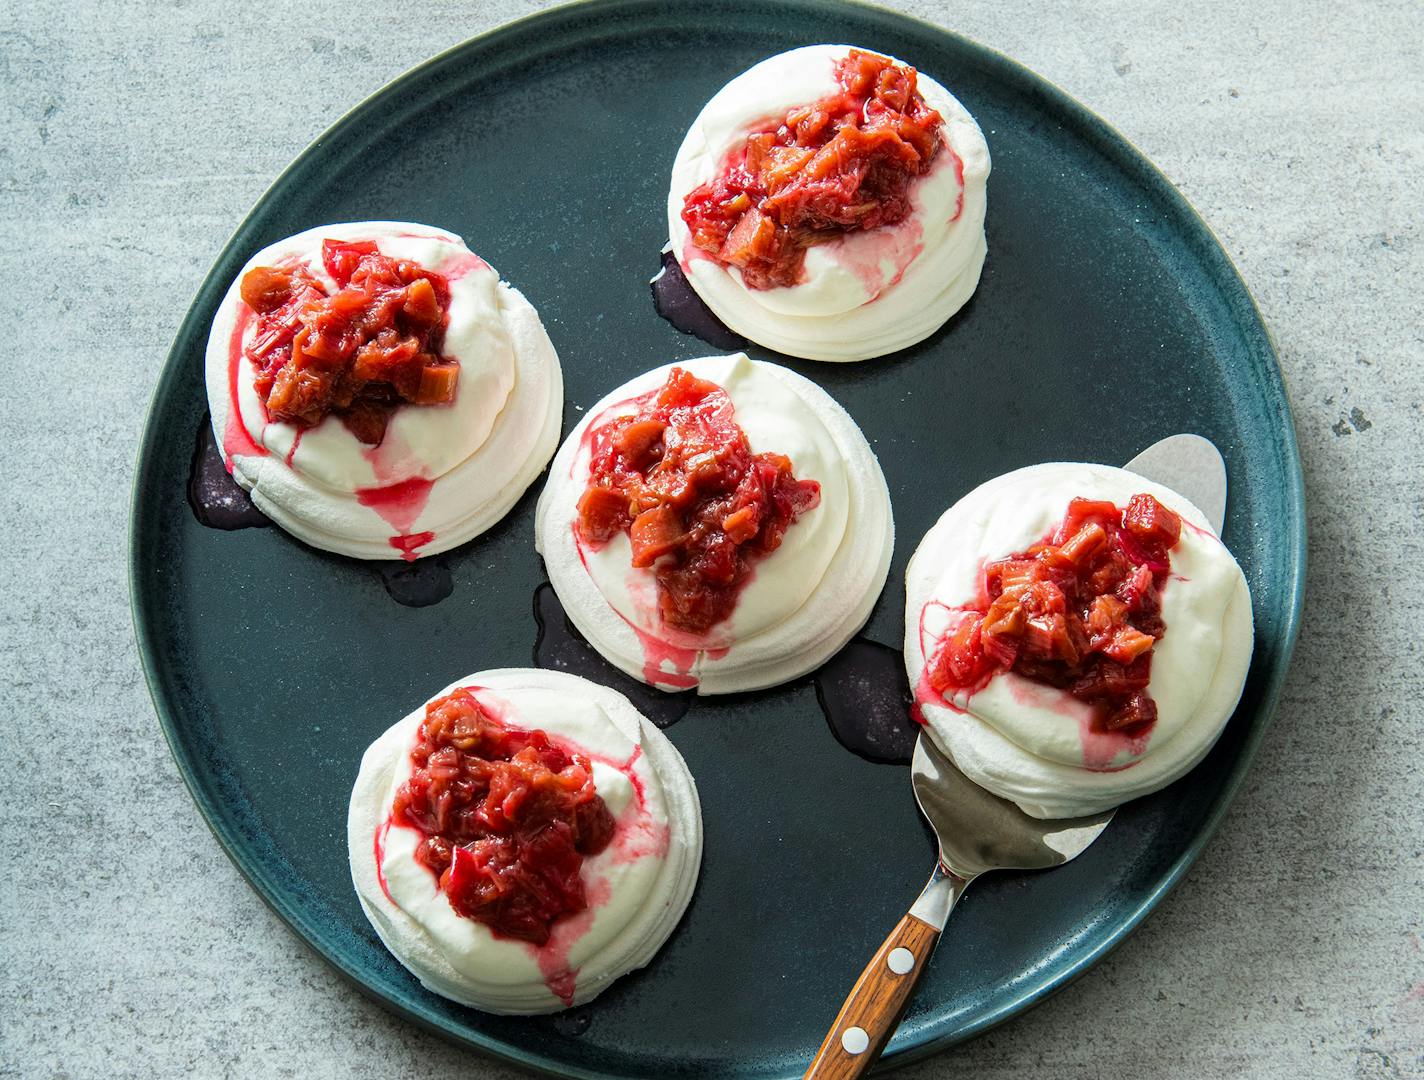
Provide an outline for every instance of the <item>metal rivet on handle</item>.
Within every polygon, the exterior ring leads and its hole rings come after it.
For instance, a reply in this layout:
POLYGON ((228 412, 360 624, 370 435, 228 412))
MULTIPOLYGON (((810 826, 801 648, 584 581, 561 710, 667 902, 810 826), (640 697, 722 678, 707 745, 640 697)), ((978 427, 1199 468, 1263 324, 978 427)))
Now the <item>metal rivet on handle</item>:
POLYGON ((904 975, 913 969, 915 961, 913 953, 905 947, 897 947, 888 954, 887 965, 890 971, 897 975, 904 975))
POLYGON ((844 1031, 841 1038, 841 1045, 848 1054, 857 1055, 865 1052, 869 1046, 869 1037, 865 1030, 857 1026, 852 1026, 844 1031))

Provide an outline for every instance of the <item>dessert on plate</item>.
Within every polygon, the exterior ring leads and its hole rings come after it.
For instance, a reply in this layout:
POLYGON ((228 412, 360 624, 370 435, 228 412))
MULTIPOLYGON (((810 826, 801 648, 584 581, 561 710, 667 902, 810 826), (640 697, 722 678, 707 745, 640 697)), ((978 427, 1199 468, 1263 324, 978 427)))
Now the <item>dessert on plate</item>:
POLYGON ((543 1014, 588 1001, 625 973, 647 964, 675 928, 690 900, 700 865, 702 837, 699 800, 693 780, 675 747, 619 693, 566 673, 526 668, 480 672, 451 685, 383 733, 364 754, 349 806, 348 841, 352 878, 363 910, 385 946, 431 991, 472 1007, 498 1013, 543 1014))
POLYGON ((798 677, 822 664, 863 625, 885 582, 894 537, 888 490, 874 454, 853 419, 820 387, 785 368, 735 355, 681 361, 638 376, 597 403, 559 449, 536 511, 536 542, 555 590, 573 624, 607 660, 659 689, 715 694, 759 689, 798 677))
POLYGON ((422 224, 364 222, 321 226, 277 242, 254 255, 231 285, 214 318, 206 353, 206 386, 215 438, 228 469, 258 508, 293 535, 315 547, 365 559, 412 559, 458 546, 499 522, 542 470, 557 443, 562 411, 562 378, 557 355, 532 305, 454 235, 422 224))
POLYGON ((707 103, 687 133, 673 165, 668 205, 670 248, 691 286, 723 324, 753 341, 791 356, 830 361, 862 360, 906 348, 935 332, 970 298, 978 282, 986 251, 984 225, 990 157, 982 132, 970 114, 942 85, 899 60, 845 45, 813 45, 772 56, 732 80, 707 103))
POLYGON ((1253 648, 1251 601, 1244 575, 1199 510, 1179 494, 1126 470, 1095 464, 1053 463, 1022 468, 984 483, 947 510, 925 537, 908 565, 905 657, 920 722, 969 778, 1040 819, 1097 813, 1170 784, 1193 768, 1210 750, 1240 698, 1253 648))

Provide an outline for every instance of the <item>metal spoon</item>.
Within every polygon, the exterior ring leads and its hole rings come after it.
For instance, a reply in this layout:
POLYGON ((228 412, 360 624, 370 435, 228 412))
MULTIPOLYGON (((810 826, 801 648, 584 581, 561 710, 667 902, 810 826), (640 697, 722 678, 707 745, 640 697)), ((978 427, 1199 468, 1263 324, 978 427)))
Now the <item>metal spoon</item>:
MULTIPOLYGON (((911 765, 913 794, 938 839, 939 859, 926 887, 862 972, 805 1075, 805 1080, 848 1080, 863 1075, 877 1059, 899 1023, 953 907, 970 883, 981 874, 995 869, 1044 870, 1068 862, 1087 848, 1105 829, 1116 810, 1074 819, 1039 820, 969 780, 923 732, 918 738, 911 765)), ((1130 461, 1126 468, 1174 489, 1199 507, 1219 534, 1224 521, 1226 481, 1224 462, 1213 443, 1197 435, 1178 435, 1158 442, 1130 461)))

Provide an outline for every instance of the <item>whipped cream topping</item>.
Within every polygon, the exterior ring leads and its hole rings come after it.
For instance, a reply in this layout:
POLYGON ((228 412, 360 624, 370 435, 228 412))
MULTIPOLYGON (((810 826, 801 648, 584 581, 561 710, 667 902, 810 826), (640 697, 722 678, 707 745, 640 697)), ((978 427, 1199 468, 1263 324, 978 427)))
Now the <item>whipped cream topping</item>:
POLYGON ((1019 469, 981 485, 949 509, 929 531, 912 558, 907 571, 905 663, 923 718, 933 738, 971 779, 1038 818, 1059 818, 1095 813, 1165 786, 1191 769, 1210 749, 1238 702, 1250 661, 1253 638, 1250 595, 1240 567, 1212 530, 1204 515, 1181 495, 1126 470, 1095 464, 1053 463, 1019 469), (1010 672, 1000 672, 976 693, 959 692, 948 705, 922 680, 927 659, 958 620, 957 611, 973 603, 980 592, 983 563, 1025 550, 1058 527, 1072 497, 1109 500, 1120 506, 1141 491, 1152 495, 1183 518, 1182 536, 1170 553, 1170 574, 1161 592, 1161 614, 1167 629, 1152 651, 1150 694, 1159 709, 1157 721, 1143 737, 1092 730, 1090 706, 1065 692, 1010 672))
POLYGON ((783 368, 737 354, 678 362, 640 375, 598 402, 565 441, 556 456, 536 513, 536 542, 556 592, 574 625, 605 658, 627 673, 666 690, 696 687, 700 694, 740 692, 782 683, 818 667, 863 625, 885 582, 894 539, 888 491, 879 464, 855 423, 819 386, 783 368), (589 428, 637 411, 637 397, 662 385, 674 365, 725 389, 753 452, 776 452, 789 456, 796 479, 820 482, 820 502, 790 525, 779 548, 756 564, 731 617, 700 638, 664 627, 658 611, 656 578, 651 568, 632 568, 629 538, 621 533, 597 551, 579 541, 574 528, 578 501, 587 485, 591 460, 589 428))
POLYGON ((557 443, 562 411, 562 378, 557 356, 532 305, 452 233, 413 223, 361 222, 318 227, 275 243, 254 255, 235 278, 218 309, 208 340, 205 376, 214 433, 232 475, 262 511, 293 535, 313 546, 361 558, 390 559, 437 553, 469 540, 499 521, 543 468, 557 443), (335 286, 322 265, 321 246, 325 239, 375 242, 383 256, 411 260, 447 277, 451 295, 443 352, 461 362, 455 400, 447 404, 397 408, 378 447, 363 445, 334 414, 308 429, 270 420, 255 388, 256 369, 243 353, 257 325, 240 296, 241 277, 253 267, 298 260, 330 290, 335 286))
POLYGON ((545 946, 495 936, 485 924, 456 914, 431 871, 414 860, 421 833, 390 821, 395 794, 411 773, 410 754, 426 711, 423 704, 380 736, 365 752, 347 815, 351 875, 363 909, 382 942, 429 990, 466 1005, 497 1013, 542 1014, 589 1001, 623 974, 647 964, 673 930, 689 903, 700 865, 702 838, 700 807, 695 784, 676 748, 618 692, 566 673, 529 669, 501 669, 474 674, 445 688, 431 700, 466 686, 515 727, 539 728, 592 759, 595 788, 617 822, 613 839, 605 850, 584 860, 581 872, 590 907, 556 922, 545 946))
POLYGON ((929 336, 962 307, 976 288, 986 253, 984 227, 990 155, 979 125, 951 93, 921 71, 918 76, 919 93, 942 116, 944 147, 929 172, 911 186, 912 213, 897 225, 846 234, 806 251, 804 279, 795 286, 762 290, 747 289, 737 268, 722 266, 694 244, 681 214, 687 194, 718 175, 726 159, 749 135, 779 122, 788 110, 840 91, 833 67, 853 49, 847 45, 814 45, 771 56, 731 81, 708 102, 686 135, 673 166, 668 205, 670 245, 691 285, 712 311, 731 329, 762 345, 793 356, 826 361, 859 361, 905 348, 929 336))

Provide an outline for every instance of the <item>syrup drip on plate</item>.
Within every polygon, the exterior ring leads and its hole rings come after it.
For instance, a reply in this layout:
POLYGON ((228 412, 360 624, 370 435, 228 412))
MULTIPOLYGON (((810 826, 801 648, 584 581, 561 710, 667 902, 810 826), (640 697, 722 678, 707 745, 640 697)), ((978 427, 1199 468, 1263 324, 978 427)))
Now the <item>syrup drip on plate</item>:
POLYGON ((920 728, 911 717, 912 696, 900 651, 863 638, 855 638, 813 675, 817 698, 833 734, 844 747, 874 763, 909 765, 920 728))
POLYGON ((538 629, 534 650, 534 663, 538 668, 569 672, 614 689, 628 697, 635 707, 659 728, 667 728, 684 716, 692 703, 689 693, 666 693, 648 686, 619 670, 604 660, 571 623, 551 585, 543 582, 536 590, 533 599, 533 610, 538 629))
POLYGON ((432 605, 450 596, 454 586, 452 574, 447 564, 438 557, 425 557, 413 562, 382 563, 378 569, 386 590, 393 600, 404 606, 418 608, 432 605))
POLYGON ((187 499, 196 519, 204 526, 228 531, 270 525, 272 521, 254 505, 249 495, 229 474, 213 434, 210 418, 205 413, 198 431, 187 486, 187 499))
POLYGON ((552 1017, 549 1022, 551 1027, 559 1034, 570 1037, 577 1037, 583 1035, 591 1025, 593 1017, 589 1006, 584 1006, 566 1010, 552 1017))
POLYGON ((667 250, 661 254, 662 269, 650 284, 656 312, 680 332, 698 337, 714 347, 723 350, 740 350, 746 348, 747 340, 729 328, 713 313, 688 282, 673 252, 667 250))
MULTIPOLYGON (((198 431, 186 489, 188 502, 197 521, 203 526, 228 531, 272 525, 271 520, 254 505, 249 495, 229 474, 215 440, 209 418, 205 415, 198 431)), ((448 597, 453 592, 453 577, 447 563, 441 558, 426 557, 412 562, 380 563, 377 568, 387 592, 398 604, 410 607, 430 606, 448 597)))

